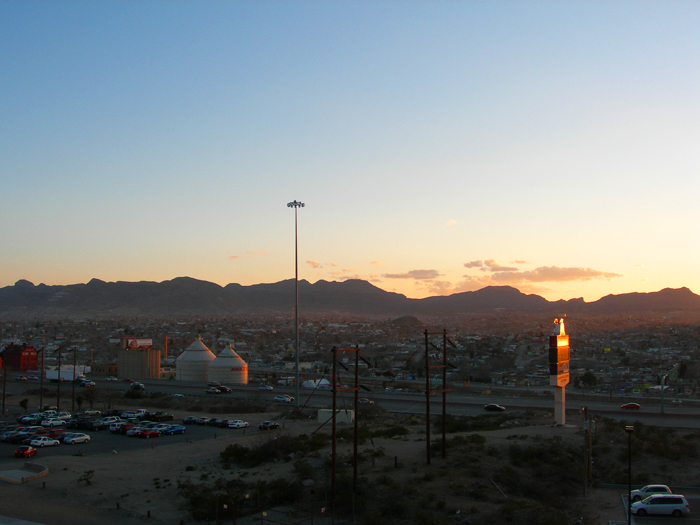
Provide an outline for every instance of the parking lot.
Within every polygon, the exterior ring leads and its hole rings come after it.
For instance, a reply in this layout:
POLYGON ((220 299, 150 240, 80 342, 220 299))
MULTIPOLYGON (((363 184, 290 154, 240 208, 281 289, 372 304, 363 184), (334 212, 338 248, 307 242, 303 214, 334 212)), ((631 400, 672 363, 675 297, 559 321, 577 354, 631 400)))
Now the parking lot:
MULTIPOLYGON (((204 440, 210 440, 226 437, 242 436, 260 432, 254 423, 250 421, 250 426, 245 428, 226 428, 194 424, 185 425, 185 430, 184 434, 164 435, 147 439, 143 438, 112 433, 108 430, 91 431, 67 429, 66 432, 77 432, 84 433, 90 436, 90 442, 85 444, 65 445, 37 448, 37 454, 31 461, 39 461, 43 457, 81 454, 85 456, 144 449, 162 447, 183 442, 194 443, 204 440)), ((21 459, 14 458, 14 451, 20 444, 0 442, 0 468, 16 468, 21 459)), ((182 425, 182 417, 172 421, 165 423, 182 425)), ((257 416, 256 421, 261 417, 257 416)))

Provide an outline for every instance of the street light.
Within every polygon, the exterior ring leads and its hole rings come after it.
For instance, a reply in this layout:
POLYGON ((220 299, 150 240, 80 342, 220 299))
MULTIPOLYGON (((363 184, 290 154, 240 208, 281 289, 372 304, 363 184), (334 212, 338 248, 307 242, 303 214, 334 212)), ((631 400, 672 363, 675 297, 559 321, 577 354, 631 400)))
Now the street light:
POLYGON ((631 442, 632 434, 634 430, 634 426, 626 426, 625 429, 628 435, 628 514, 628 525, 631 525, 632 502, 631 499, 631 478, 632 480, 631 467, 632 462, 631 459, 631 455, 632 451, 631 446, 631 442))
POLYGON ((295 407, 299 409, 299 326, 298 322, 299 300, 298 277, 298 253, 297 230, 297 209, 306 205, 303 203, 295 200, 287 204, 287 207, 294 208, 295 214, 295 407))

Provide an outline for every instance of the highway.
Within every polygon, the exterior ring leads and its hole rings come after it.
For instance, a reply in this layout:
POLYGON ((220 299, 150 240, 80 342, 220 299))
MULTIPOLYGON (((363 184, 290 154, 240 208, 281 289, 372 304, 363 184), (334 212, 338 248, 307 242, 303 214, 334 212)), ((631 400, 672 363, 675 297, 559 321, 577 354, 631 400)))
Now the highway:
MULTIPOLYGON (((639 421, 649 425, 687 429, 700 429, 700 400, 685 400, 676 404, 670 394, 665 400, 663 412, 658 398, 647 399, 642 396, 611 398, 607 395, 573 395, 566 392, 567 420, 580 421, 578 413, 586 406, 590 417, 607 417, 620 420, 639 421), (620 405, 633 401, 641 405, 640 410, 624 410, 620 405)), ((539 410, 553 412, 555 399, 546 387, 519 388, 493 387, 472 384, 467 388, 460 386, 447 393, 447 413, 456 416, 471 416, 484 414, 484 405, 494 403, 504 406, 508 412, 516 411, 539 410)), ((144 380, 148 392, 159 391, 168 394, 181 394, 187 397, 209 397, 243 399, 254 401, 272 401, 277 394, 294 395, 294 387, 275 385, 273 391, 258 390, 258 384, 242 385, 229 385, 233 392, 226 394, 206 394, 206 385, 172 380, 144 380)), ((425 414, 425 395, 419 392, 405 391, 387 391, 367 392, 361 389, 359 397, 367 397, 383 408, 394 413, 425 414)), ((326 408, 332 405, 332 392, 325 390, 315 390, 300 389, 300 405, 309 408, 326 408)), ((10 410, 17 413, 17 396, 32 388, 38 388, 38 384, 19 383, 7 381, 6 388, 8 394, 14 394, 7 402, 10 410)), ((103 390, 114 390, 125 391, 129 389, 129 383, 96 379, 97 387, 103 390)), ((71 385, 63 384, 61 390, 61 408, 70 410, 72 389, 71 385)), ((442 413, 442 394, 431 395, 430 411, 433 416, 442 413)), ((354 392, 338 392, 338 406, 352 405, 354 392)), ((45 396, 45 403, 54 404, 56 400, 45 396)), ((82 390, 76 389, 77 396, 82 390)))

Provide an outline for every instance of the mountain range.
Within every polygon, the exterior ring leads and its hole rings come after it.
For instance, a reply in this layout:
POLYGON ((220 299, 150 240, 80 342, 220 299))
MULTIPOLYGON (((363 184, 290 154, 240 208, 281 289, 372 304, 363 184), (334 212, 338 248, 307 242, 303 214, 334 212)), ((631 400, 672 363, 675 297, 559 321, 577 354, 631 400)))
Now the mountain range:
MULTIPOLYGON (((11 286, 0 288, 0 317, 8 319, 57 318, 97 318, 131 316, 225 316, 253 314, 293 313, 295 304, 295 281, 291 279, 274 283, 245 286, 238 284, 220 285, 187 277, 160 282, 109 282, 93 279, 86 284, 48 286, 21 280, 11 286)), ((580 298, 567 300, 549 301, 538 295, 522 293, 515 288, 507 286, 487 287, 477 291, 417 299, 412 299, 400 294, 385 291, 364 280, 350 280, 339 282, 319 281, 313 284, 301 279, 299 283, 300 314, 304 315, 317 314, 338 314, 385 317, 408 315, 436 316, 440 317, 492 313, 500 311, 552 314, 624 315, 678 312, 700 315, 700 297, 687 288, 664 289, 657 292, 610 295, 589 303, 580 298)))

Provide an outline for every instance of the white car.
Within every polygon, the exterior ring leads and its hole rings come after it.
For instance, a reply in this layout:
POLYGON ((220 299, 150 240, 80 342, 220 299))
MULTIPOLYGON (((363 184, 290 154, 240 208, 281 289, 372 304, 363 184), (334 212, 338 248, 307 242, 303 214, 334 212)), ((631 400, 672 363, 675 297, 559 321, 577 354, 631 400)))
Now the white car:
POLYGON ((640 501, 646 498, 651 495, 658 494, 671 494, 672 492, 668 486, 664 485, 648 485, 639 489, 633 490, 630 495, 633 502, 640 501))
POLYGON ((57 446, 61 444, 58 440, 50 438, 46 436, 38 436, 30 441, 29 445, 34 447, 57 446))
POLYGON ((65 420, 70 419, 71 415, 69 412, 61 412, 57 414, 54 417, 58 419, 62 419, 65 420))
POLYGON ((41 424, 44 427, 53 427, 64 426, 66 425, 66 421, 62 419, 54 418, 50 418, 42 421, 41 424))
POLYGON ((273 389, 274 388, 270 385, 263 385, 259 387, 258 390, 268 391, 272 391, 273 389))
POLYGON ((241 420, 234 420, 229 423, 229 428, 244 428, 249 426, 249 423, 241 420))
POLYGON ((631 509, 631 513, 641 517, 648 515, 670 515, 674 517, 679 517, 689 514, 689 505, 686 499, 683 495, 673 494, 657 494, 649 496, 643 500, 633 503, 631 509))
POLYGON ((110 376, 105 378, 105 381, 117 381, 117 378, 113 376, 110 376))
POLYGON ((90 443, 90 436, 86 434, 77 433, 64 440, 64 443, 73 445, 81 443, 90 443))
POLYGON ((290 403, 294 401, 294 398, 288 395, 285 394, 281 395, 275 396, 274 400, 275 402, 290 403))

